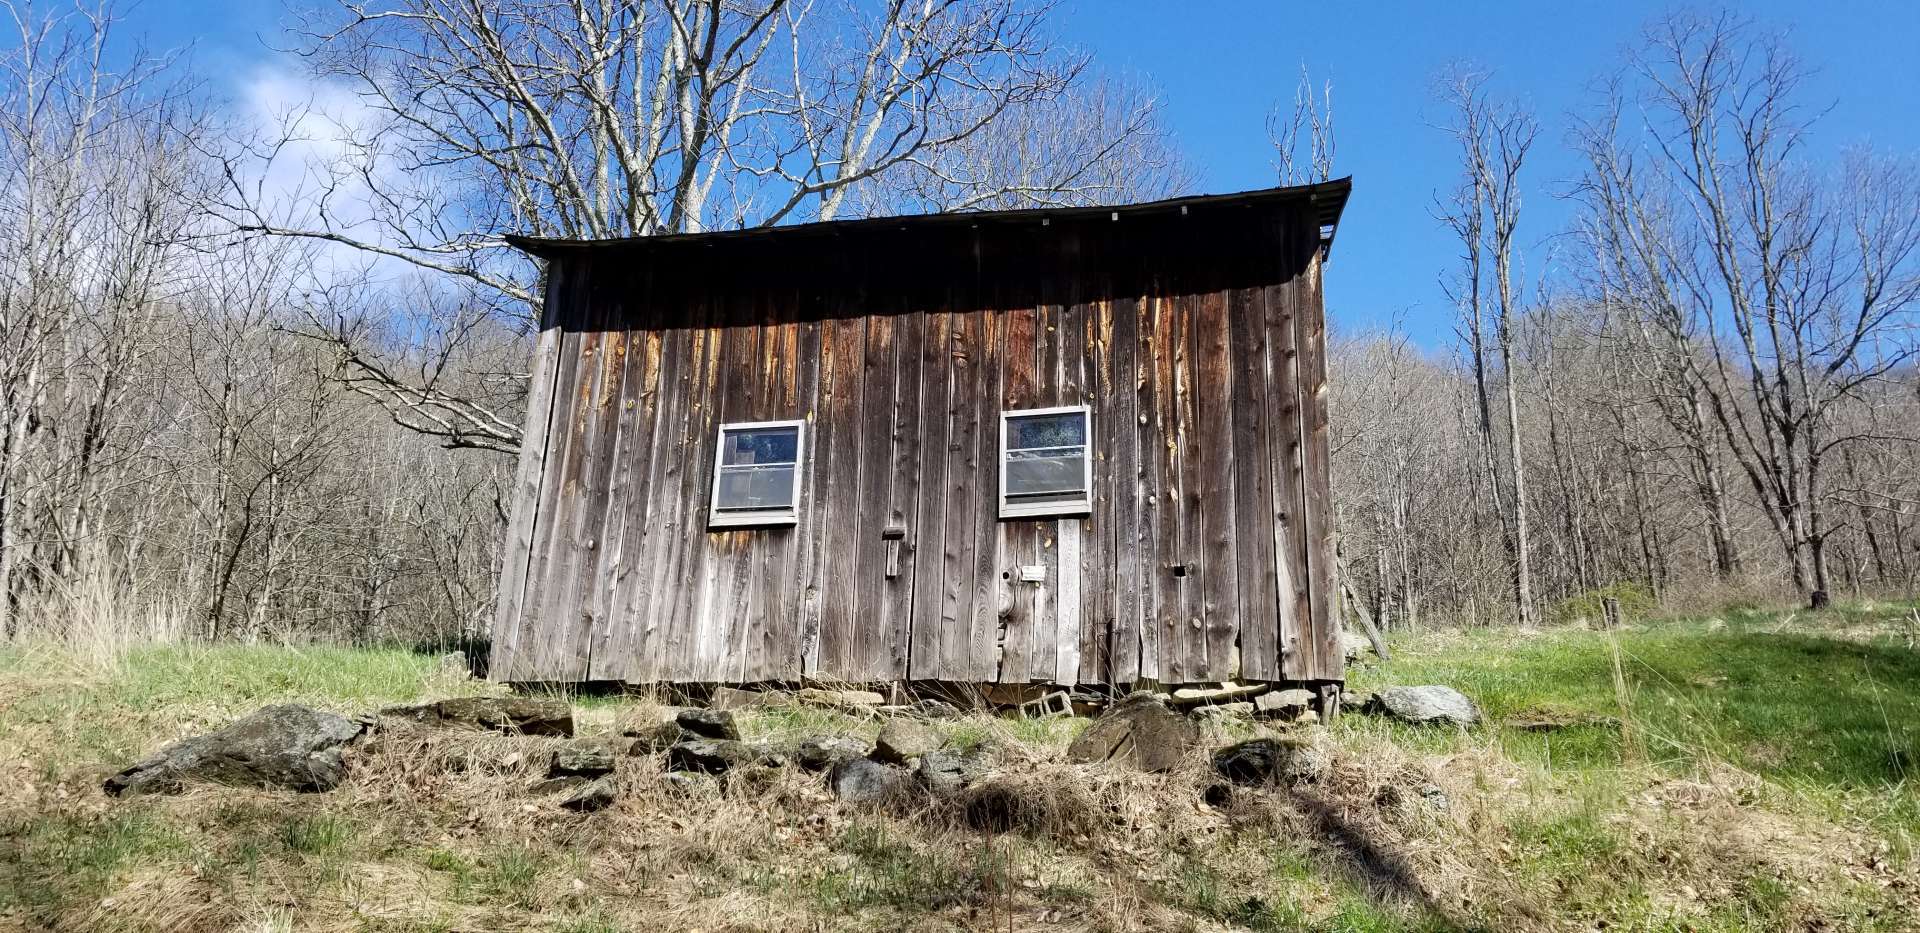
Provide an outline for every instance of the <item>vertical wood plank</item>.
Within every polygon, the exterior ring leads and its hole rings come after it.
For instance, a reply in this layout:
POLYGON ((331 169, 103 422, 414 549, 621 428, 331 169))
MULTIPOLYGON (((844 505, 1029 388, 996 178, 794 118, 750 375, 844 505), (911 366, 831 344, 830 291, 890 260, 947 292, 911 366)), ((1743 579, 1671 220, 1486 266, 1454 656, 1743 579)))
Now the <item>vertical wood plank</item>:
POLYGON ((1206 679, 1205 639, 1201 621, 1203 558, 1202 518, 1205 507, 1200 480, 1203 475, 1202 461, 1207 455, 1198 442, 1197 419, 1196 324, 1203 295, 1196 292, 1191 268, 1184 262, 1176 277, 1179 294, 1169 305, 1172 309, 1173 385, 1173 463, 1168 473, 1174 485, 1168 503, 1174 513, 1176 552, 1171 559, 1181 564, 1182 572, 1168 575, 1175 598, 1173 672, 1166 677, 1171 682, 1196 682, 1206 679))
MULTIPOLYGON (((1294 322, 1299 356, 1300 404, 1302 423, 1302 480, 1308 603, 1311 622, 1312 676, 1317 679, 1334 679, 1342 676, 1343 653, 1339 641, 1339 627, 1329 607, 1332 583, 1333 538, 1328 425, 1328 393, 1324 320, 1320 291, 1320 267, 1315 246, 1304 244, 1300 252, 1305 254, 1293 283, 1294 322)), ((1304 218, 1293 225, 1295 231, 1302 229, 1304 218)))
POLYGON ((1143 667, 1157 670, 1157 663, 1149 660, 1149 588, 1145 579, 1150 570, 1149 528, 1145 519, 1153 504, 1146 497, 1147 462, 1142 450, 1151 409, 1142 407, 1145 379, 1140 359, 1142 302, 1129 295, 1115 298, 1109 313, 1110 344, 1112 348, 1113 390, 1108 402, 1112 410, 1106 446, 1113 458, 1111 470, 1114 499, 1110 551, 1116 555, 1114 617, 1109 639, 1112 676, 1117 684, 1130 684, 1144 677, 1143 667))
POLYGON ((1000 647, 1003 582, 999 575, 1001 526, 997 513, 1000 403, 1004 364, 1005 320, 999 312, 989 309, 978 313, 981 324, 978 377, 972 402, 975 409, 976 432, 972 447, 974 492, 971 519, 973 545, 965 583, 972 591, 972 604, 968 626, 970 637, 968 680, 985 683, 1000 679, 1000 647))
MULTIPOLYGON (((1269 455, 1274 466, 1274 521, 1280 601, 1283 605, 1281 651, 1283 677, 1298 680, 1311 679, 1314 666, 1304 639, 1311 622, 1307 591, 1305 527, 1299 516, 1303 509, 1302 422, 1299 404, 1297 355, 1291 291, 1280 276, 1264 289, 1271 364, 1267 395, 1275 415, 1275 430, 1270 433, 1269 455)), ((1284 222, 1274 221, 1281 247, 1277 256, 1286 257, 1289 240, 1284 222)))
POLYGON ((975 545, 980 526, 979 435, 980 361, 985 353, 981 321, 986 312, 966 310, 971 296, 962 295, 952 316, 954 325, 945 355, 949 372, 948 405, 943 415, 948 426, 945 488, 939 499, 943 508, 942 584, 939 593, 940 659, 938 679, 959 682, 975 681, 984 665, 976 661, 972 628, 976 578, 975 545))
POLYGON ((878 605, 871 611, 863 600, 861 613, 877 612, 879 623, 874 632, 885 639, 871 641, 863 656, 876 679, 910 677, 912 647, 916 636, 914 596, 923 556, 928 553, 922 531, 931 520, 922 491, 921 405, 926 388, 924 347, 930 316, 913 310, 896 319, 870 321, 868 330, 869 390, 866 403, 874 413, 887 415, 882 432, 876 432, 865 462, 874 467, 871 486, 863 482, 863 495, 872 495, 869 501, 886 505, 878 525, 904 528, 904 537, 893 547, 893 576, 884 576, 887 545, 882 541, 882 576, 878 605))
MULTIPOLYGON (((939 496, 927 496, 923 493, 914 532, 918 543, 913 590, 909 675, 915 680, 938 680, 943 670, 941 618, 944 557, 946 542, 945 504, 939 496)), ((929 312, 921 348, 920 403, 915 413, 918 425, 922 491, 945 491, 948 483, 948 431, 951 414, 951 376, 950 351, 953 315, 943 310, 929 312)))
MULTIPOLYGON (((857 613, 865 583, 883 579, 878 565, 857 558, 869 555, 877 559, 883 521, 863 490, 878 477, 867 476, 863 447, 885 451, 886 425, 876 431, 863 405, 871 395, 862 379, 866 368, 866 323, 856 316, 828 320, 830 357, 823 361, 822 449, 817 460, 825 473, 815 484, 824 491, 820 529, 815 533, 823 548, 816 564, 815 601, 820 622, 819 659, 815 669, 839 678, 854 677, 871 662, 863 654, 856 664, 854 648, 861 622, 878 627, 884 624, 879 616, 857 613)), ((892 379, 891 374, 869 378, 892 379)))
POLYGON ((604 326, 606 309, 599 286, 591 281, 586 286, 569 414, 565 427, 567 450, 554 515, 557 519, 546 574, 548 584, 539 610, 550 630, 540 655, 541 678, 565 681, 585 680, 593 620, 583 607, 583 593, 591 589, 592 550, 597 546, 598 515, 604 496, 603 461, 610 460, 596 447, 606 419, 601 404, 609 342, 604 326))
POLYGON ((1235 642, 1238 634, 1237 557, 1238 528, 1233 445, 1233 392, 1227 300, 1224 280, 1209 281, 1199 297, 1195 325, 1195 441, 1197 493, 1193 499, 1200 539, 1196 592, 1203 667, 1197 677, 1212 681, 1231 680, 1241 673, 1235 642))
POLYGON ((1229 313, 1236 370, 1233 405, 1233 455, 1235 475, 1235 512, 1246 520, 1238 545, 1238 605, 1241 676, 1251 680, 1278 680, 1281 676, 1279 649, 1282 620, 1276 562, 1284 557, 1275 550, 1276 538, 1271 521, 1275 513, 1269 430, 1272 408, 1267 397, 1268 346, 1262 293, 1257 287, 1234 289, 1229 313))
POLYGON ((646 667, 662 680, 683 681, 694 677, 698 637, 696 607, 702 567, 700 557, 705 547, 705 502, 701 497, 710 478, 711 457, 701 457, 701 451, 710 449, 710 413, 718 387, 718 330, 714 329, 709 302, 679 287, 662 303, 661 314, 685 314, 686 324, 670 331, 671 345, 685 361, 671 387, 667 448, 662 450, 662 486, 657 495, 664 501, 659 552, 665 555, 657 574, 650 579, 653 595, 647 607, 649 629, 658 633, 644 642, 646 667))
POLYGON ((596 642, 592 647, 587 678, 596 681, 622 680, 629 676, 631 656, 623 650, 630 636, 631 620, 623 604, 623 591, 631 566, 631 511, 635 499, 644 502, 644 481, 649 451, 643 448, 650 438, 640 414, 640 389, 646 377, 645 333, 635 328, 643 296, 623 280, 616 288, 615 313, 608 322, 609 331, 620 336, 618 362, 610 362, 611 382, 605 392, 606 404, 612 407, 614 426, 612 443, 606 447, 610 472, 606 504, 601 518, 597 562, 590 581, 594 590, 590 610, 597 620, 596 642))
POLYGON ((1105 684, 1113 676, 1110 652, 1114 622, 1114 589, 1118 557, 1114 544, 1117 525, 1114 440, 1116 423, 1125 424, 1125 416, 1113 403, 1115 384, 1111 351, 1112 329, 1111 304, 1103 291, 1096 291, 1092 302, 1080 305, 1086 336, 1087 353, 1084 392, 1094 410, 1093 506, 1083 535, 1082 613, 1079 682, 1105 684))
POLYGON ((563 282, 574 266, 567 262, 549 263, 542 323, 531 364, 527 413, 522 434, 522 442, 512 488, 513 511, 503 543, 489 670, 495 680, 509 680, 522 666, 522 634, 530 620, 524 617, 523 609, 530 580, 529 573, 552 442, 549 429, 555 408, 563 331, 558 319, 558 306, 568 298, 563 282))
POLYGON ((1144 572, 1148 624, 1142 630, 1152 648, 1142 647, 1142 677, 1166 683, 1179 683, 1183 673, 1178 669, 1181 607, 1177 583, 1170 566, 1181 561, 1179 478, 1180 438, 1178 434, 1176 386, 1179 358, 1183 355, 1175 344, 1175 315, 1163 281, 1156 281, 1143 326, 1146 342, 1142 363, 1150 374, 1142 411, 1151 413, 1141 445, 1145 463, 1148 539, 1144 572))

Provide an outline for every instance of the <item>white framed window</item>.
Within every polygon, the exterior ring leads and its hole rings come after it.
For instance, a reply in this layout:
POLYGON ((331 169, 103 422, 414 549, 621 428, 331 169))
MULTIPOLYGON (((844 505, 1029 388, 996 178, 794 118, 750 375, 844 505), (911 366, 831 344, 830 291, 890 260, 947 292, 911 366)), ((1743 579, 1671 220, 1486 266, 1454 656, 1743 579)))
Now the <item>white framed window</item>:
POLYGON ((1091 507, 1090 410, 1084 405, 1002 412, 1001 421, 1001 446, 999 494, 999 517, 1008 518, 1087 514, 1091 507))
POLYGON ((713 527, 788 525, 796 523, 800 481, 799 473, 804 454, 805 426, 802 420, 728 423, 719 428, 708 526, 713 527))

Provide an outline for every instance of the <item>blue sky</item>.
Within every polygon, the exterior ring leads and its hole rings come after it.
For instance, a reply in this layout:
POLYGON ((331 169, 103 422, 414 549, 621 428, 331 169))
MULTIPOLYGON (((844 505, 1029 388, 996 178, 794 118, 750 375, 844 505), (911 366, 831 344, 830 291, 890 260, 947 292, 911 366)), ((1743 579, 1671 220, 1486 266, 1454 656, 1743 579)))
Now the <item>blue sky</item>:
MULTIPOLYGON (((1103 67, 1147 78, 1160 89, 1172 127, 1198 168, 1201 191, 1220 192, 1267 186, 1275 182, 1263 121, 1276 100, 1291 100, 1301 62, 1334 81, 1339 174, 1353 174, 1356 185, 1328 280, 1330 311, 1338 327, 1359 328, 1400 317, 1421 343, 1440 344, 1450 332, 1451 312, 1436 282, 1458 251, 1432 215, 1432 194, 1452 185, 1457 169, 1429 93, 1433 74, 1451 60, 1468 59, 1494 70, 1496 89, 1530 103, 1541 117, 1542 134, 1532 159, 1523 237, 1529 282, 1538 277, 1568 210, 1555 196, 1577 169, 1563 147, 1564 115, 1584 104, 1592 79, 1615 68, 1643 22, 1672 6, 1656 2, 1395 2, 1306 4, 1273 0, 1068 0, 1058 28, 1062 38, 1091 52, 1103 67)), ((1762 23, 1782 29, 1815 72, 1810 100, 1834 108, 1821 120, 1812 153, 1837 155, 1848 144, 1869 142, 1886 151, 1920 154, 1920 0, 1829 0, 1820 4, 1750 0, 1737 5, 1762 23)), ((144 0, 125 24, 160 49, 193 43, 195 62, 222 95, 244 100, 264 74, 293 68, 273 51, 284 9, 272 2, 144 0)))

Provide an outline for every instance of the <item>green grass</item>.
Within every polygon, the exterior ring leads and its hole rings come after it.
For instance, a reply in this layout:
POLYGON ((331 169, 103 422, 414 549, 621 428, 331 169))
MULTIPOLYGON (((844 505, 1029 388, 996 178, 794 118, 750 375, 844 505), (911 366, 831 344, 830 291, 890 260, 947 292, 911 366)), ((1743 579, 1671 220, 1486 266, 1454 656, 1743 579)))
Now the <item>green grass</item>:
MULTIPOLYGON (((1628 718, 1643 735, 1647 753, 1655 762, 1681 768, 1717 759, 1786 783, 1818 783, 1842 789, 1884 789, 1910 779, 1920 754, 1920 653, 1885 638, 1864 643, 1821 636, 1819 629, 1845 617, 1811 618, 1799 632, 1770 631, 1777 618, 1742 613, 1726 620, 1656 623, 1623 631, 1616 635, 1630 694, 1624 712, 1613 679, 1612 634, 1563 629, 1531 635, 1482 630, 1432 650, 1408 643, 1391 662, 1354 671, 1353 688, 1364 690, 1387 684, 1444 683, 1473 696, 1493 723, 1506 752, 1517 758, 1574 769, 1620 766, 1625 752, 1618 725, 1606 719, 1628 718), (1582 712, 1603 721, 1536 735, 1500 725, 1513 716, 1538 710, 1582 712)), ((1443 745, 1449 738, 1429 730, 1399 730, 1408 741, 1443 745)))

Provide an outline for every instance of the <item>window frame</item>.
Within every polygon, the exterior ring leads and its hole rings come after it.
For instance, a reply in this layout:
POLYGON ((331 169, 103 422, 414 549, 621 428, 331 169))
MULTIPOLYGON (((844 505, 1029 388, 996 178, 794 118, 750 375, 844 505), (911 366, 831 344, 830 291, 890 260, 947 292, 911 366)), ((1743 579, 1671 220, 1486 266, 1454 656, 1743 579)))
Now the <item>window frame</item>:
POLYGON ((721 423, 717 429, 710 488, 708 528, 767 527, 790 526, 797 524, 807 446, 807 426, 804 419, 721 423), (795 429, 796 442, 792 489, 789 503, 783 507, 722 509, 719 500, 720 484, 726 449, 726 437, 730 433, 789 428, 795 429))
POLYGON ((1085 516, 1091 513, 1093 447, 1094 435, 1091 408, 1086 404, 1001 411, 997 494, 999 519, 1008 519, 1085 516), (1010 502, 1007 493, 1007 471, 1009 460, 1009 422, 1014 419, 1078 413, 1082 420, 1084 429, 1082 482, 1078 499, 1057 499, 1040 502, 1010 502))

